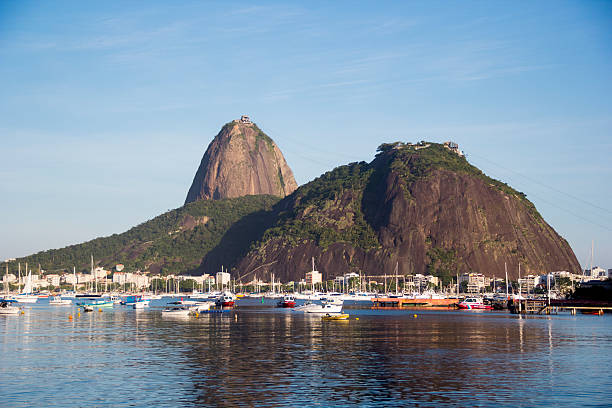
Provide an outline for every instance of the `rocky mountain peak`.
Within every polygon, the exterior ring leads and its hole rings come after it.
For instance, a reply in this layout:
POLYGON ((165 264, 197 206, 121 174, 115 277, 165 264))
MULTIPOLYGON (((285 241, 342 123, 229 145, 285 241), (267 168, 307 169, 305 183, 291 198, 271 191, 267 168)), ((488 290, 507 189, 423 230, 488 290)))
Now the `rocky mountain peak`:
POLYGON ((286 162, 282 153, 274 141, 253 123, 248 116, 244 116, 226 124, 209 145, 202 159, 188 193, 185 204, 202 199, 216 199, 231 198, 248 195, 268 194, 283 197, 292 193, 298 187, 293 174, 286 162))

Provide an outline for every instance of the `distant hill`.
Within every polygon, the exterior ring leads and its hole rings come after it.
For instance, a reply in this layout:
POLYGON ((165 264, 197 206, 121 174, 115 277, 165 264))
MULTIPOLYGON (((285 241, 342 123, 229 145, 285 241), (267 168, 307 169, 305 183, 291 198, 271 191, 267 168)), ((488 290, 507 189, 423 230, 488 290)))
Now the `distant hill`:
POLYGON ((293 192, 297 187, 295 179, 280 150, 273 140, 244 116, 241 120, 236 120, 226 124, 209 145, 203 157, 187 195, 185 204, 199 200, 231 198, 248 195, 268 194, 283 197, 293 192))
MULTIPOLYGON (((110 268, 119 263, 124 264, 129 271, 137 269, 166 274, 194 271, 202 262, 206 255, 218 245, 229 228, 248 215, 253 215, 248 225, 242 224, 241 239, 248 239, 252 236, 256 237, 267 227, 265 215, 280 198, 268 195, 242 197, 231 199, 198 201, 167 212, 149 221, 143 223, 123 233, 95 239, 87 242, 58 249, 47 250, 18 260, 20 262, 29 262, 31 266, 39 264, 46 271, 71 270, 73 265, 79 270, 89 270, 90 256, 94 256, 96 264, 110 268)), ((226 245, 226 256, 238 260, 244 253, 234 252, 231 245, 226 245)), ((219 270, 221 263, 208 272, 213 273, 219 270)))

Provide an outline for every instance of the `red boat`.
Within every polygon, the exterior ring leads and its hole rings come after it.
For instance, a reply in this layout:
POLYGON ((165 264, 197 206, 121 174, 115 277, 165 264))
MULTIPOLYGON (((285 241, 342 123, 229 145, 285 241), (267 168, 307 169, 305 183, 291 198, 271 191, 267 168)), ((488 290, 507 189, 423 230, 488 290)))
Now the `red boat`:
POLYGON ((294 296, 290 295, 285 295, 282 300, 280 300, 277 304, 278 307, 288 308, 292 308, 296 306, 296 302, 294 296))
POLYGON ((466 298, 461 302, 457 305, 459 309, 472 310, 491 310, 493 306, 484 304, 481 299, 474 297, 469 297, 467 298, 466 298))
POLYGON ((217 298, 216 303, 218 306, 227 307, 233 307, 235 303, 235 299, 232 293, 227 291, 223 293, 217 298))

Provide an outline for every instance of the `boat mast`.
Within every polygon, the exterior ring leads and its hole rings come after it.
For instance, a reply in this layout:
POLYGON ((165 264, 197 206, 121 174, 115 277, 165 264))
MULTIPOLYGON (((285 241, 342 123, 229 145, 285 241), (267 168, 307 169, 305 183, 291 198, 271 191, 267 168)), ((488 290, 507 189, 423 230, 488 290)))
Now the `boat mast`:
POLYGON ((395 270, 394 272, 395 276, 395 294, 398 294, 398 275, 397 277, 398 271, 398 264, 399 262, 397 260, 395 270))
POLYGON ((457 298, 459 298, 459 276, 458 272, 456 276, 457 280, 457 284, 456 288, 457 298))
POLYGON ((311 278, 312 290, 312 294, 316 293, 315 292, 314 287, 314 272, 315 270, 314 257, 312 257, 312 269, 311 278))
POLYGON ((590 271, 591 276, 591 280, 593 280, 593 267, 594 249, 594 240, 592 240, 591 256, 590 271))
POLYGON ((505 278, 506 296, 506 300, 508 300, 508 277, 507 266, 506 262, 504 262, 505 274, 505 278))
POLYGON ((518 268, 518 276, 519 294, 519 313, 523 312, 522 311, 522 304, 521 299, 522 295, 521 284, 521 279, 520 274, 521 270, 520 266, 520 262, 519 261, 518 268))
POLYGON ((92 283, 94 291, 94 293, 97 293, 96 276, 95 278, 94 269, 94 264, 93 255, 91 255, 91 274, 93 278, 93 282, 92 283))
POLYGON ((21 279, 21 272, 20 261, 18 264, 18 292, 16 293, 20 293, 21 289, 20 283, 21 279))
POLYGON ((75 266, 73 266, 73 290, 75 293, 76 295, 76 282, 77 284, 76 277, 76 273, 75 266))

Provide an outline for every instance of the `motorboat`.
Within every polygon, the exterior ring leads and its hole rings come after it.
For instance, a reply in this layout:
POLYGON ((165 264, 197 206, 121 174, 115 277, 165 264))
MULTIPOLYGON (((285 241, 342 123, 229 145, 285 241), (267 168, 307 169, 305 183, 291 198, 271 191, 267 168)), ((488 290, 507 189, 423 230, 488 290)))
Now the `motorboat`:
POLYGON ((194 313, 188 306, 173 306, 165 309, 161 311, 162 317, 186 317, 194 313))
POLYGON ((72 304, 72 300, 68 299, 63 299, 63 298, 59 296, 55 296, 49 300, 49 304, 51 305, 60 306, 70 305, 72 304))
POLYGON ((0 301, 0 315, 9 315, 18 314, 22 311, 19 307, 13 306, 9 303, 13 303, 14 301, 7 300, 4 300, 0 301))
POLYGON ((91 311, 96 308, 111 308, 114 306, 114 302, 110 300, 91 300, 93 301, 80 303, 77 305, 81 307, 86 311, 91 311))
POLYGON ((296 306, 296 301, 293 295, 287 294, 282 299, 277 302, 277 307, 286 308, 292 308, 296 306))
POLYGON ((334 301, 324 301, 320 303, 308 303, 304 305, 295 308, 292 310, 313 314, 324 314, 328 313, 332 314, 337 313, 341 313, 343 305, 343 300, 336 300, 334 301))
POLYGON ((122 298, 122 299, 120 303, 123 305, 128 306, 132 306, 136 303, 143 300, 141 295, 127 295, 122 298))
POLYGON ((493 306, 484 304, 482 298, 472 297, 467 297, 461 302, 456 306, 460 309, 471 310, 491 310, 493 306))
POLYGON ((171 302, 167 305, 179 306, 183 306, 195 312, 201 312, 211 310, 215 306, 215 302, 209 301, 204 301, 182 300, 179 301, 171 302))
POLYGON ((233 307, 235 303, 235 299, 234 295, 230 292, 228 291, 224 291, 216 300, 216 304, 217 306, 226 307, 233 307))
POLYGON ((144 308, 149 306, 149 300, 141 299, 132 304, 132 307, 135 309, 144 309, 144 308))

